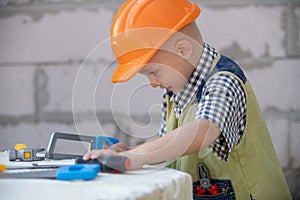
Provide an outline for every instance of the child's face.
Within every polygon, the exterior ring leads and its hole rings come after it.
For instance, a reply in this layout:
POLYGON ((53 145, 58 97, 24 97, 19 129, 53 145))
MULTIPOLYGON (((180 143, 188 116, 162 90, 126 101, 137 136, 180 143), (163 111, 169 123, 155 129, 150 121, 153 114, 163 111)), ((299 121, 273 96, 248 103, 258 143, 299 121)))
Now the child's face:
POLYGON ((156 87, 158 86, 163 89, 168 89, 166 90, 172 91, 176 94, 181 90, 186 83, 189 78, 194 70, 193 66, 185 60, 179 56, 169 52, 163 50, 159 50, 151 59, 142 69, 140 73, 144 75, 148 78, 150 82, 152 87, 156 87))

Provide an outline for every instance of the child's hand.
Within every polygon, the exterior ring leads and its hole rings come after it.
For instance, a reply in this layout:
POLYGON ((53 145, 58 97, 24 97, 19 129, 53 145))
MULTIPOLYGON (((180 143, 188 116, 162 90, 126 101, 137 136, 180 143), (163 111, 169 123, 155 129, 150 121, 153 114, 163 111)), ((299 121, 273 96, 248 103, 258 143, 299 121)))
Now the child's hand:
POLYGON ((108 149, 113 150, 117 152, 121 152, 130 150, 131 148, 126 145, 123 143, 119 142, 119 143, 113 145, 109 147, 107 147, 108 149))
POLYGON ((131 165, 130 170, 140 169, 143 167, 144 163, 143 164, 143 159, 137 154, 132 153, 129 151, 118 152, 113 150, 109 148, 110 149, 93 150, 87 153, 83 158, 84 160, 95 159, 99 158, 99 157, 111 155, 114 156, 123 156, 127 157, 131 161, 131 165))
POLYGON ((92 159, 96 159, 103 156, 112 155, 117 155, 119 154, 115 151, 110 149, 102 149, 100 150, 93 150, 84 155, 83 159, 86 160, 92 159))
POLYGON ((104 146, 104 149, 98 150, 93 150, 87 153, 83 158, 84 160, 95 159, 96 159, 102 156, 111 155, 118 155, 117 152, 121 152, 130 150, 131 148, 127 146, 123 143, 119 142, 119 143, 113 145, 109 147, 110 146, 104 146))

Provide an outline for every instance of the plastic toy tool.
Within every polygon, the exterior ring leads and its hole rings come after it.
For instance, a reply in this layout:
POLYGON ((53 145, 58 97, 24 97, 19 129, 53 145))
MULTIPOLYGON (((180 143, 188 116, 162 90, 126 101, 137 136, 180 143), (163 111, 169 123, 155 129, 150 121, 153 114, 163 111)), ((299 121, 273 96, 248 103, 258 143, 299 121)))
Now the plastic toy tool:
POLYGON ((104 156, 97 159, 87 160, 88 161, 81 159, 83 158, 77 158, 75 161, 76 163, 81 164, 97 164, 101 166, 101 170, 102 172, 113 173, 120 173, 124 171, 126 171, 130 169, 131 164, 130 160, 126 157, 122 156, 104 156))
POLYGON ((204 163, 200 163, 198 167, 198 172, 199 180, 200 184, 196 186, 196 191, 198 195, 216 195, 220 193, 219 189, 217 184, 212 184, 211 181, 208 170, 205 165, 204 163))
POLYGON ((14 178, 33 179, 37 179, 41 178, 46 179, 69 180, 91 180, 95 178, 100 171, 100 165, 98 164, 77 164, 73 165, 60 167, 56 170, 56 169, 45 170, 39 171, 30 171, 18 173, 0 173, 0 178, 14 178))
POLYGON ((57 171, 56 175, 56 179, 61 180, 90 180, 95 178, 100 170, 100 165, 95 164, 91 165, 83 164, 75 164, 75 165, 60 167, 57 171))
POLYGON ((101 149, 104 148, 104 145, 110 146, 119 142, 119 140, 115 138, 104 136, 91 136, 74 134, 66 133, 56 132, 52 134, 46 150, 45 158, 48 159, 60 160, 61 159, 71 159, 81 157, 84 155, 79 155, 72 152, 66 153, 56 152, 55 148, 57 144, 58 143, 66 141, 71 142, 71 141, 75 144, 79 142, 81 144, 85 143, 90 145, 88 145, 89 147, 90 148, 85 150, 101 149))
MULTIPOLYGON (((6 170, 10 170, 5 166, 0 164, 0 170, 2 170, 2 173, 0 173, 0 178, 42 178, 64 180, 90 180, 95 178, 99 172, 114 173, 122 173, 122 172, 130 169, 130 161, 127 157, 121 156, 105 156, 95 160, 88 160, 86 161, 81 158, 77 158, 74 165, 62 166, 57 169, 54 168, 58 166, 53 164, 52 169, 34 171, 30 171, 17 173, 6 173, 6 170)), ((52 167, 50 165, 46 167, 52 167)))
POLYGON ((9 157, 9 161, 14 161, 18 160, 23 161, 39 161, 44 159, 44 157, 40 157, 36 154, 45 150, 44 148, 32 149, 34 148, 23 148, 18 150, 14 149, 9 149, 8 151, 9 157))

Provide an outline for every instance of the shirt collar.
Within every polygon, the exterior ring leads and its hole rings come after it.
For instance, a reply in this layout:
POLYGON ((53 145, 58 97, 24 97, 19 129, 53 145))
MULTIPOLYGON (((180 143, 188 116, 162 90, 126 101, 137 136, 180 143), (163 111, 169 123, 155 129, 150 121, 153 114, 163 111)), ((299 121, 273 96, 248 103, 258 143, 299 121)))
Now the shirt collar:
POLYGON ((171 97, 170 101, 177 103, 176 104, 173 109, 174 109, 176 116, 178 119, 181 113, 193 98, 205 77, 207 76, 211 69, 213 61, 217 55, 217 51, 206 43, 204 43, 204 47, 202 55, 198 64, 188 81, 176 96, 174 92, 171 97))

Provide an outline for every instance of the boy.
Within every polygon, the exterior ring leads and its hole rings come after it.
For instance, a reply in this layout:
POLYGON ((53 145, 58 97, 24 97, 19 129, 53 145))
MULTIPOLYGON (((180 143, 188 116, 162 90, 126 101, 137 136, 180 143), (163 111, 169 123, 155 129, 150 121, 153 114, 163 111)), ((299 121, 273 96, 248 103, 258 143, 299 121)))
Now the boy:
MULTIPOLYGON (((112 78, 113 82, 125 82, 138 73, 145 75, 153 87, 160 87, 165 90, 163 101, 162 126, 158 136, 143 144, 136 147, 128 147, 121 143, 115 145, 108 149, 91 151, 85 155, 84 159, 95 159, 104 155, 121 155, 129 157, 132 163, 132 169, 139 169, 146 164, 153 164, 168 161, 170 167, 189 173, 194 183, 194 189, 199 185, 198 170, 199 163, 204 163, 214 184, 217 184, 219 196, 231 199, 291 199, 289 191, 267 129, 254 94, 248 81, 240 67, 230 59, 219 54, 214 48, 203 42, 199 29, 194 21, 200 13, 200 9, 195 4, 185 0, 130 0, 123 5, 116 15, 111 30, 111 45, 119 64, 112 78)), ((194 199, 202 199, 199 188, 194 193, 194 199)), ((210 194, 209 198, 214 196, 210 194)))

